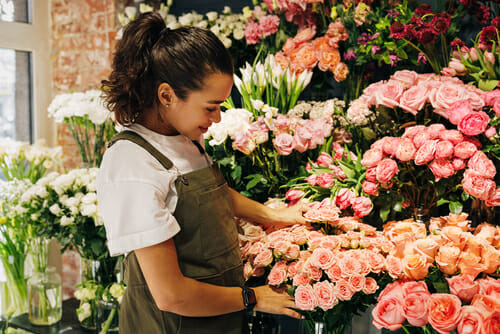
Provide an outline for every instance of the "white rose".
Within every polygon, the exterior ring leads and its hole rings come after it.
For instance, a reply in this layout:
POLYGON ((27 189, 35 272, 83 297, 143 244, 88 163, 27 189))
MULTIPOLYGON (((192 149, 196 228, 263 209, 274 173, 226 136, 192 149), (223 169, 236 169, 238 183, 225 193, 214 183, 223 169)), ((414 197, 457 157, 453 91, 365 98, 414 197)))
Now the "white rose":
POLYGON ((237 40, 242 40, 244 37, 244 30, 240 29, 235 29, 233 32, 233 37, 237 40))
POLYGON ((190 26, 193 21, 193 15, 192 13, 188 13, 179 17, 178 20, 181 26, 190 26))
POLYGON ((57 216, 58 215, 61 213, 61 209, 57 203, 49 207, 49 211, 53 214, 57 216))
POLYGON ((208 21, 205 20, 197 22, 194 26, 197 26, 195 27, 206 29, 208 26, 208 21))
POLYGON ((91 192, 89 193, 88 193, 82 197, 81 202, 83 204, 95 204, 97 201, 97 196, 95 192, 91 192))
POLYGON ((111 295, 116 299, 117 299, 122 296, 123 296, 125 290, 123 285, 121 284, 113 283, 109 290, 111 295))
POLYGON ((218 15, 218 13, 214 11, 209 11, 211 12, 207 12, 206 15, 209 21, 215 21, 217 19, 218 15))
POLYGON ((230 48, 232 45, 232 40, 224 36, 220 37, 219 37, 226 48, 230 48))
POLYGON ((94 204, 82 204, 80 210, 81 208, 81 213, 83 216, 87 216, 89 217, 94 216, 97 212, 97 206, 94 204))
POLYGON ((74 217, 70 217, 64 216, 60 218, 60 224, 63 226, 71 225, 74 221, 74 217))
POLYGON ((223 144, 227 138, 228 134, 228 130, 227 129, 222 122, 218 122, 220 123, 213 123, 209 128, 205 136, 206 139, 213 138, 209 141, 209 145, 213 146, 223 144))

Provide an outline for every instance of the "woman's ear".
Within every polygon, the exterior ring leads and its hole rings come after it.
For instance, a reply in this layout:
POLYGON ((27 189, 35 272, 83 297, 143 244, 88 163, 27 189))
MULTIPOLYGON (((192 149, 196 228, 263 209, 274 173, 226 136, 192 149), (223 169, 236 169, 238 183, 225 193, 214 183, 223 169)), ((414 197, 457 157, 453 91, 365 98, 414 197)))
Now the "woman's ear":
POLYGON ((175 95, 173 88, 167 83, 161 83, 158 88, 157 95, 158 93, 158 100, 160 104, 165 106, 169 105, 173 103, 176 96, 175 95))

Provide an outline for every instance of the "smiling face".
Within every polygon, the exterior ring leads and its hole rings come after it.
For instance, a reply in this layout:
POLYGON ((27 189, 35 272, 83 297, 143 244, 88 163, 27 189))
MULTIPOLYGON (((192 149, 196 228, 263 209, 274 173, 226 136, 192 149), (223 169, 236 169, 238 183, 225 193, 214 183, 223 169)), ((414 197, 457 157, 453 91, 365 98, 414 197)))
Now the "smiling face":
POLYGON ((197 139, 204 133, 213 122, 217 123, 221 120, 220 105, 230 95, 233 82, 233 77, 227 74, 214 73, 207 76, 205 80, 202 89, 191 92, 184 100, 178 98, 172 90, 166 90, 162 91, 162 84, 159 88, 159 95, 160 101, 164 100, 170 105, 167 107, 161 105, 159 110, 163 122, 157 121, 156 125, 161 127, 160 133, 168 135, 174 135, 181 134, 193 140, 197 139))

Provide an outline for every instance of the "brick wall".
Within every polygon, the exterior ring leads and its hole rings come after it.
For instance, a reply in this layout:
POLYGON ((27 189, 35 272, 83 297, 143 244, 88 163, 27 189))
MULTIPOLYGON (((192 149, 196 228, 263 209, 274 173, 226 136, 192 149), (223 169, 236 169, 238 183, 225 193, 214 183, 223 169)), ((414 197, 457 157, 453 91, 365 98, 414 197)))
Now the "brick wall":
MULTIPOLYGON (((51 0, 51 50, 52 86, 54 95, 74 91, 83 91, 100 87, 100 81, 108 75, 110 71, 111 57, 117 30, 115 21, 116 13, 115 9, 119 0, 97 0, 51 0)), ((71 297, 75 286, 79 281, 79 256, 74 252, 66 252, 62 257, 63 294, 65 299, 71 297)), ((74 140, 64 124, 60 124, 57 128, 57 143, 62 146, 64 165, 67 170, 81 166, 81 161, 74 140)))

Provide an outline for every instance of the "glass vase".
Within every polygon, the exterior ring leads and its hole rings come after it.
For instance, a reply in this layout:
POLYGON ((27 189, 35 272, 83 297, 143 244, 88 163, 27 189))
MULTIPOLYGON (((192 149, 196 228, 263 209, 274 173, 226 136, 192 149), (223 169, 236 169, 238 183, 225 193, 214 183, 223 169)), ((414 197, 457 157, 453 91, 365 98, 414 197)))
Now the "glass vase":
POLYGON ((317 321, 308 319, 309 320, 301 320, 301 329, 299 332, 302 334, 352 334, 352 328, 350 323, 343 324, 339 326, 332 328, 328 328, 325 322, 321 321, 317 321))
POLYGON ((97 304, 97 329, 99 334, 112 333, 119 333, 119 303, 109 301, 105 301, 101 299, 97 304))
POLYGON ((45 326, 57 323, 62 318, 62 290, 61 277, 57 273, 55 267, 50 266, 45 269, 45 271, 35 271, 28 282, 29 306, 29 322, 35 325, 45 326))
POLYGON ((16 256, 2 254, 0 257, 4 275, 0 280, 0 296, 1 314, 3 318, 8 318, 23 314, 28 312, 28 304, 27 281, 25 273, 25 256, 16 257, 16 256))

